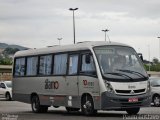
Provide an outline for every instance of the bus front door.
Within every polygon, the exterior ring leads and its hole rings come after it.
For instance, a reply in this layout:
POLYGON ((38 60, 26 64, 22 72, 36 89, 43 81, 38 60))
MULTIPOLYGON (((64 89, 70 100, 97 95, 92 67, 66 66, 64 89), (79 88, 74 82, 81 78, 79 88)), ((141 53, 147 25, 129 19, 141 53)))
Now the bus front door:
POLYGON ((78 78, 77 74, 78 70, 78 61, 79 55, 77 54, 71 54, 70 56, 69 54, 69 59, 68 70, 68 74, 66 78, 66 85, 67 101, 67 106, 70 107, 80 107, 80 102, 78 105, 79 99, 79 94, 78 90, 79 92, 78 83, 78 78))

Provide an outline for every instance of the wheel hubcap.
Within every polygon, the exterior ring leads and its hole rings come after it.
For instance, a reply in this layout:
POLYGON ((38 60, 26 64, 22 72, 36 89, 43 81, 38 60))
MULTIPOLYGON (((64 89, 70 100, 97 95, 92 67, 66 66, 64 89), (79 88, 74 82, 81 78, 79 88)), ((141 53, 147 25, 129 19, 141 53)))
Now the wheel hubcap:
POLYGON ((154 101, 155 105, 159 105, 160 103, 160 99, 157 97, 155 97, 154 101))
POLYGON ((91 102, 90 101, 86 101, 86 102, 83 106, 86 112, 90 112, 92 108, 91 102))
POLYGON ((34 111, 36 111, 36 107, 35 103, 33 103, 33 107, 34 111))
POLYGON ((36 98, 34 99, 33 100, 33 110, 36 111, 37 111, 38 105, 38 99, 36 98))

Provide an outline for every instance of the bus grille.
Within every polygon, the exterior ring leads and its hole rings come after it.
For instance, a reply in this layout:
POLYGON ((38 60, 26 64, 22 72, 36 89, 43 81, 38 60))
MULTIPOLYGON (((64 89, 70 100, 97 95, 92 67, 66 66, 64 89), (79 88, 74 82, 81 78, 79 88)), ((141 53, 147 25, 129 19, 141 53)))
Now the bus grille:
POLYGON ((137 89, 139 90, 134 90, 134 93, 141 93, 145 92, 145 89, 137 89))
POLYGON ((138 89, 136 90, 115 90, 117 94, 126 95, 140 94, 144 93, 146 89, 138 89))
POLYGON ((123 94, 124 93, 126 94, 129 93, 127 94, 131 93, 131 90, 116 90, 117 93, 122 93, 123 94))

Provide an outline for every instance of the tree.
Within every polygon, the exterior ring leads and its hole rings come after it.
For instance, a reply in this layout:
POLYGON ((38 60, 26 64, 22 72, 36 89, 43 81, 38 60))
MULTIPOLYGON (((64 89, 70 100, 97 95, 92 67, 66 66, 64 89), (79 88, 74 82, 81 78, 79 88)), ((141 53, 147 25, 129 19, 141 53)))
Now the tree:
POLYGON ((0 65, 12 65, 13 61, 11 60, 13 59, 8 56, 5 56, 5 57, 1 55, 0 56, 0 65))
POLYGON ((12 65, 13 61, 11 57, 10 57, 6 54, 7 55, 1 54, 0 55, 0 65, 12 65))
POLYGON ((5 54, 9 55, 14 54, 18 51, 20 50, 17 48, 11 48, 10 47, 6 48, 3 52, 3 54, 5 54))

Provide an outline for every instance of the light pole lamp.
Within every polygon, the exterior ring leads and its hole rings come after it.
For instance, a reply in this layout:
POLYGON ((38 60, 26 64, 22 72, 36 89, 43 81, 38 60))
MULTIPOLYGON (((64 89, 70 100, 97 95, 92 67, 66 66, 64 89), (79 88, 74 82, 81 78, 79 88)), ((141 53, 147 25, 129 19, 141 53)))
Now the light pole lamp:
POLYGON ((150 45, 148 45, 148 54, 149 66, 149 72, 150 70, 151 65, 150 58, 150 45))
POLYGON ((59 46, 60 44, 60 40, 61 42, 62 38, 57 38, 59 42, 59 46))
POLYGON ((74 41, 74 45, 75 43, 75 22, 74 11, 78 10, 78 8, 69 8, 70 11, 73 11, 73 29, 74 41))
MULTIPOLYGON (((105 32, 105 42, 106 40, 106 32, 110 31, 107 29, 105 29, 101 31, 105 32)), ((110 43, 110 39, 108 35, 107 36, 110 43)))

